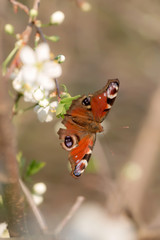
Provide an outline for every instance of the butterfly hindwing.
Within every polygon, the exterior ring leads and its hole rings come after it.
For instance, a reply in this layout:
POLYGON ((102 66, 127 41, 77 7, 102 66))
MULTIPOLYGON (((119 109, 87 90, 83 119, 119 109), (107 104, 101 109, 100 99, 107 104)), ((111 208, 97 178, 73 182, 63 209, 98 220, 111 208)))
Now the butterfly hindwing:
POLYGON ((59 138, 63 140, 62 145, 62 146, 65 150, 69 151, 69 157, 68 159, 71 165, 72 170, 71 175, 75 177, 79 177, 84 171, 87 166, 91 155, 95 140, 95 134, 87 134, 78 130, 80 130, 78 127, 76 131, 72 129, 61 129, 58 131, 59 137, 59 138))

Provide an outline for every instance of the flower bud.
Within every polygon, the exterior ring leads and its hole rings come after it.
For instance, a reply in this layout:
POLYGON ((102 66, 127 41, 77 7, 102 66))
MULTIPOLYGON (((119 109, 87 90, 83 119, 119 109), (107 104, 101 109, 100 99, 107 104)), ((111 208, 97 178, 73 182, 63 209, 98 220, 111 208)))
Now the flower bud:
POLYGON ((43 196, 34 194, 32 194, 33 199, 36 205, 40 205, 43 201, 43 196))
POLYGON ((9 24, 6 24, 4 28, 5 32, 11 35, 14 34, 14 29, 13 25, 9 24))
POLYGON ((53 24, 61 24, 64 20, 65 16, 63 12, 59 11, 57 11, 53 13, 50 17, 50 23, 53 24))
POLYGON ((65 56, 63 55, 59 55, 55 57, 55 60, 59 61, 57 62, 59 63, 63 63, 65 60, 65 56))
POLYGON ((45 184, 43 182, 39 182, 39 183, 34 184, 33 189, 35 193, 35 194, 42 195, 46 192, 47 188, 45 184))
POLYGON ((91 4, 89 2, 85 2, 85 0, 81 5, 81 10, 85 12, 87 12, 91 10, 91 4))
POLYGON ((38 11, 34 9, 31 9, 29 13, 30 17, 34 18, 37 17, 38 13, 38 11))

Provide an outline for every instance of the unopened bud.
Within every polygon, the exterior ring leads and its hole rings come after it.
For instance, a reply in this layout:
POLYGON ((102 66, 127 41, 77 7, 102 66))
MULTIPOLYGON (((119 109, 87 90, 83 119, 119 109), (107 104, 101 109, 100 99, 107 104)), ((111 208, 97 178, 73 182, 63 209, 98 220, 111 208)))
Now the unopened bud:
POLYGON ((38 195, 43 195, 45 193, 47 189, 46 185, 42 182, 34 184, 33 188, 34 192, 38 195))
POLYGON ((9 24, 6 24, 4 28, 5 32, 11 35, 14 34, 14 29, 13 25, 9 24))
POLYGON ((31 9, 29 13, 30 17, 34 18, 37 17, 38 13, 38 11, 34 9, 31 9))
POLYGON ((91 10, 91 4, 87 2, 83 2, 81 5, 81 10, 85 12, 87 12, 91 10))
POLYGON ((59 11, 57 11, 53 13, 50 17, 50 23, 53 24, 61 24, 64 20, 65 16, 63 12, 59 11))
POLYGON ((59 55, 55 57, 55 60, 59 61, 57 62, 59 63, 63 63, 65 60, 65 56, 63 55, 59 55))

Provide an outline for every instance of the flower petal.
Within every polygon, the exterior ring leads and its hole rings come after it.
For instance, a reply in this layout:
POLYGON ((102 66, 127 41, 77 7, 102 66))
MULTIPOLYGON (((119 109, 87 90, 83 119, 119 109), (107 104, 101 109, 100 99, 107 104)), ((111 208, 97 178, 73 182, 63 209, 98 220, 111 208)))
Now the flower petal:
POLYGON ((41 72, 38 73, 37 81, 40 86, 44 89, 49 91, 54 89, 55 87, 55 82, 43 73, 41 72))
POLYGON ((44 91, 42 89, 38 88, 33 92, 33 98, 34 96, 35 100, 39 102, 39 101, 43 99, 45 95, 44 96, 44 91))
POLYGON ((46 43, 42 43, 38 45, 35 51, 36 53, 37 60, 38 62, 42 62, 50 59, 50 49, 48 44, 46 43))
POLYGON ((30 84, 35 83, 37 75, 37 71, 38 72, 36 67, 29 65, 25 65, 23 66, 21 72, 22 70, 22 77, 25 83, 26 83, 30 84))
POLYGON ((50 107, 53 109, 56 109, 58 105, 58 101, 54 101, 50 103, 50 107))
POLYGON ((49 112, 46 118, 45 122, 49 122, 53 120, 53 113, 51 112, 49 112))
POLYGON ((55 63, 57 62, 47 61, 49 62, 45 62, 43 65, 42 71, 49 77, 52 78, 56 78, 60 77, 62 73, 62 69, 60 65, 61 64, 55 63))
POLYGON ((31 65, 36 63, 36 58, 35 53, 31 47, 27 46, 26 46, 24 47, 23 47, 20 53, 20 58, 23 64, 31 65))
POLYGON ((23 86, 22 75, 22 71, 20 71, 17 76, 13 81, 12 84, 14 89, 19 92, 23 92, 23 86))
POLYGON ((36 101, 33 96, 33 92, 31 91, 24 91, 24 101, 27 102, 31 102, 35 103, 36 101))
POLYGON ((40 101, 39 104, 41 107, 46 107, 50 104, 49 103, 48 99, 44 99, 40 101))
POLYGON ((50 107, 48 106, 44 108, 42 107, 40 107, 40 108, 35 111, 37 111, 37 115, 40 122, 42 122, 46 121, 47 116, 50 109, 50 107))

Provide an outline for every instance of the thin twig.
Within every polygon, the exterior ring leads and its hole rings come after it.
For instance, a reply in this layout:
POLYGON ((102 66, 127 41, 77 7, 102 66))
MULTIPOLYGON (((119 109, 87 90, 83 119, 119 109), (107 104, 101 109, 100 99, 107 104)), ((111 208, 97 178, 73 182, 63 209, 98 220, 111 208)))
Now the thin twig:
POLYGON ((75 203, 72 207, 69 212, 65 217, 60 223, 57 227, 54 232, 55 234, 56 235, 57 235, 62 231, 65 226, 73 216, 75 213, 79 208, 83 202, 85 198, 82 196, 78 196, 75 203))
POLYGON ((56 87, 56 91, 58 96, 58 100, 60 100, 60 98, 61 100, 59 87, 57 79, 53 79, 55 80, 56 87))
MULTIPOLYGON (((30 36, 32 32, 32 28, 33 24, 31 24, 32 22, 32 17, 29 18, 29 23, 25 30, 24 31, 21 36, 23 40, 24 44, 26 44, 29 40, 30 36)), ((37 10, 37 12, 40 4, 40 0, 35 0, 33 5, 33 9, 37 10)), ((36 18, 33 20, 36 21, 36 18)))
POLYGON ((39 27, 35 25, 35 27, 37 31, 41 37, 43 41, 43 42, 47 42, 45 37, 40 27, 39 27))
POLYGON ((40 5, 40 1, 42 0, 35 0, 34 2, 33 9, 37 10, 37 12, 40 5))
POLYGON ((41 214, 34 201, 33 200, 32 196, 30 192, 27 187, 21 179, 19 179, 20 184, 23 191, 30 206, 39 225, 41 229, 44 232, 42 233, 46 233, 48 229, 48 228, 41 214))
POLYGON ((10 0, 10 1, 13 5, 15 8, 16 10, 19 6, 20 9, 24 10, 24 11, 28 16, 29 12, 29 8, 25 5, 21 3, 16 1, 17 0, 10 0))

